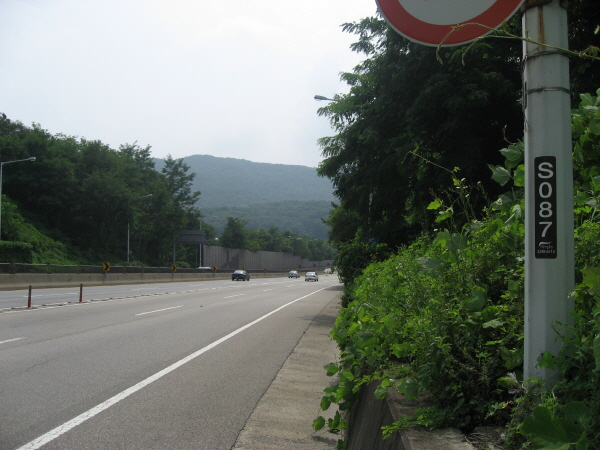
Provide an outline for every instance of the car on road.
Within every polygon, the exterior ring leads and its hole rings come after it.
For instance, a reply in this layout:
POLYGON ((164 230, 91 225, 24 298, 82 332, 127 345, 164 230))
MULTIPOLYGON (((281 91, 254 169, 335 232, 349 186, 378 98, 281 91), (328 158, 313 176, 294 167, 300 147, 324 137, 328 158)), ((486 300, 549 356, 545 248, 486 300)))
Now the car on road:
POLYGON ((315 273, 317 272, 307 272, 305 275, 305 281, 318 281, 318 275, 315 273))
POLYGON ((249 281, 250 279, 249 275, 248 274, 245 270, 235 270, 232 274, 232 281, 242 280, 243 281, 249 281))
POLYGON ((299 278, 299 273, 296 271, 290 271, 288 275, 288 278, 299 278))

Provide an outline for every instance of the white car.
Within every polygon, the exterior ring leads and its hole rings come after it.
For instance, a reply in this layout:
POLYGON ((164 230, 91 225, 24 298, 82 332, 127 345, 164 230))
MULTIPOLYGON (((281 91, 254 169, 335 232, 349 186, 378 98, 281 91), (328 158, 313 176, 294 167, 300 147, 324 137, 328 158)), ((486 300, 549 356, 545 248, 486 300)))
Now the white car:
POLYGON ((305 281, 318 281, 318 275, 315 273, 317 272, 307 272, 305 275, 305 281))
POLYGON ((290 271, 288 275, 289 278, 299 278, 299 273, 296 271, 290 271))

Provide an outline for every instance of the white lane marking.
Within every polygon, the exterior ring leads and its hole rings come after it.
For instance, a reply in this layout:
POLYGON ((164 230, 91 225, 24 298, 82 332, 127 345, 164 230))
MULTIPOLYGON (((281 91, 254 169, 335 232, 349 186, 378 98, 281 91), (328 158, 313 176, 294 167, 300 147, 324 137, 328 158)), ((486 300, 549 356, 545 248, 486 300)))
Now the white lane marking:
POLYGON ((75 427, 126 398, 194 359, 233 337, 283 309, 295 303, 319 292, 326 288, 322 288, 281 306, 251 322, 243 326, 203 348, 193 353, 120 393, 91 409, 37 438, 16 450, 36 450, 75 427))
POLYGON ((165 311, 167 310, 174 309, 178 308, 183 306, 184 305, 180 305, 178 306, 172 307, 156 310, 142 313, 134 314, 137 316, 148 314, 165 311))
POLYGON ((10 342, 17 341, 23 339, 25 339, 25 337, 21 337, 19 338, 15 338, 3 341, 0 341, 0 344, 8 343, 10 342))
POLYGON ((265 292, 274 290, 276 289, 267 289, 263 290, 263 292, 265 292))
MULTIPOLYGON (((79 295, 79 293, 75 292, 64 292, 66 293, 54 294, 32 294, 31 297, 34 298, 45 297, 43 298, 50 297, 54 297, 61 296, 59 297, 74 295, 79 295)), ((29 297, 28 293, 27 295, 24 295, 20 298, 27 298, 29 297)))
POLYGON ((240 296, 244 296, 246 294, 238 294, 230 296, 222 297, 226 299, 228 298, 231 298, 240 296))

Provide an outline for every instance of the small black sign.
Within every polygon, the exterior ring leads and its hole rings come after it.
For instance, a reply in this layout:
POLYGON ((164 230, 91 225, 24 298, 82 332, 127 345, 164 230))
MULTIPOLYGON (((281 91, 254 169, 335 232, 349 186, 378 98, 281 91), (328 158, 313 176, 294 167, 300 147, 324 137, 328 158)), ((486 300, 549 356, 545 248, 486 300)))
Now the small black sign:
POLYGON ((556 159, 553 155, 534 158, 535 185, 535 258, 557 258, 557 213, 556 206, 556 159))

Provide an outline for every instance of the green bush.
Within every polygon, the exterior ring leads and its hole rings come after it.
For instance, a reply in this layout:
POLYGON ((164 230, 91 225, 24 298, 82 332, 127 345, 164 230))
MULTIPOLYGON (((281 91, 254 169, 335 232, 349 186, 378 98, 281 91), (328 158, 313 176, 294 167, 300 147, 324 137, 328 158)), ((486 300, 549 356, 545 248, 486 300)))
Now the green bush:
POLYGON ((5 263, 14 263, 16 262, 29 264, 33 263, 33 245, 23 242, 16 242, 0 241, 0 262, 5 263))
MULTIPOLYGON (((417 423, 428 427, 457 426, 468 431, 479 425, 506 425, 509 437, 506 448, 565 449, 600 448, 600 250, 598 210, 600 203, 600 123, 600 97, 582 95, 581 107, 573 113, 576 238, 576 280, 574 325, 560 355, 544 355, 541 364, 558 368, 563 376, 561 381, 550 390, 538 384, 524 384, 522 378, 523 346, 524 276, 523 272, 524 206, 523 196, 524 176, 522 143, 513 144, 500 152, 507 158, 504 167, 491 166, 492 177, 508 190, 481 215, 469 210, 470 196, 478 190, 455 178, 446 199, 435 199, 428 207, 436 213, 440 228, 431 236, 424 236, 385 261, 372 263, 356 278, 346 293, 347 308, 342 309, 331 333, 341 351, 340 361, 326 366, 328 375, 338 375, 339 381, 326 389, 321 405, 325 409, 336 402, 341 412, 350 408, 361 386, 374 380, 381 380, 375 396, 383 399, 389 389, 396 389, 412 399, 427 389, 438 402, 438 408, 421 411, 416 418, 405 418, 384 430, 388 434, 401 427, 417 423)), ((328 422, 330 428, 343 429, 347 425, 341 416, 328 422)), ((326 421, 318 419, 314 427, 323 427, 326 421)))

